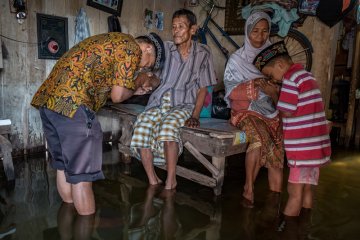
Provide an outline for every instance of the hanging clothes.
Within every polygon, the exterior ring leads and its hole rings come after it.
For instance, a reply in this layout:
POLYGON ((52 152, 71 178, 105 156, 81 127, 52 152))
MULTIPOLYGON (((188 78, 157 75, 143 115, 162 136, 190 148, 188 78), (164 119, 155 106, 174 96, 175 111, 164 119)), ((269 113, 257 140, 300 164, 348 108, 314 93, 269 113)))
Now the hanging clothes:
POLYGON ((242 17, 243 19, 247 19, 251 13, 258 11, 263 11, 268 13, 271 12, 269 15, 271 15, 271 22, 279 27, 277 34, 282 37, 286 36, 290 28, 292 23, 299 19, 299 17, 297 13, 297 8, 293 8, 289 10, 288 10, 276 3, 265 3, 260 5, 256 5, 248 4, 246 7, 242 8, 242 17))
POLYGON ((74 45, 78 43, 86 38, 90 37, 90 30, 87 16, 85 10, 82 8, 80 8, 80 9, 75 21, 76 21, 75 30, 75 36, 74 45))
POLYGON ((324 23, 331 28, 332 27, 342 20, 347 14, 349 14, 356 5, 357 0, 320 0, 320 2, 316 10, 316 15, 320 21, 321 20, 324 23))
POLYGON ((122 32, 120 23, 117 16, 116 15, 113 15, 109 16, 107 20, 108 22, 108 31, 111 32, 122 32))

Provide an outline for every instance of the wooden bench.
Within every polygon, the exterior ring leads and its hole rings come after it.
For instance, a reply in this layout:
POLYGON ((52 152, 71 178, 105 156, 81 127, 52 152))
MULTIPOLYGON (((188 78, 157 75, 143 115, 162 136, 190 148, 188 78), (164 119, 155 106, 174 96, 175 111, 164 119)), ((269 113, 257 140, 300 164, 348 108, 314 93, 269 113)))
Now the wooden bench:
MULTIPOLYGON (((213 188, 215 195, 220 195, 224 179, 225 157, 233 155, 246 151, 247 145, 244 132, 243 132, 229 124, 227 120, 208 118, 202 118, 200 121, 202 127, 193 129, 194 128, 183 127, 181 130, 181 136, 185 147, 211 174, 203 174, 178 165, 176 170, 176 174, 199 184, 213 188), (210 162, 204 155, 211 156, 210 162)), ((131 104, 109 104, 98 112, 98 116, 104 133, 111 133, 112 141, 118 141, 119 151, 129 157, 133 156, 129 147, 131 140, 134 123, 138 114, 144 110, 144 106, 131 104)), ((165 170, 167 166, 155 166, 165 170)))

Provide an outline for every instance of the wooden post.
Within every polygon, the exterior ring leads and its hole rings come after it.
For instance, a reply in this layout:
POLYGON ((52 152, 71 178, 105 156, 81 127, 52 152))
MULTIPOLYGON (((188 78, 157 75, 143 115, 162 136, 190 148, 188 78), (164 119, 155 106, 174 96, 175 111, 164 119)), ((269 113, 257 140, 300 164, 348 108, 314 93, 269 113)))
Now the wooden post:
MULTIPOLYGON (((0 72, 3 67, 3 60, 2 49, 1 45, 2 47, 1 38, 0 36, 0 72)), ((1 30, 1 25, 0 28, 1 30)))
POLYGON ((349 95, 348 115, 347 120, 346 126, 345 141, 345 146, 349 148, 350 142, 350 140, 352 136, 352 132, 354 120, 355 110, 355 95, 356 87, 358 83, 359 79, 359 75, 360 53, 360 27, 358 24, 356 28, 356 33, 354 50, 354 54, 352 66, 351 83, 349 95))
POLYGON ((217 157, 213 156, 212 159, 212 163, 218 170, 219 171, 216 177, 213 173, 213 177, 217 180, 216 187, 213 188, 214 192, 215 195, 217 196, 221 194, 223 182, 224 181, 225 163, 225 157, 217 157))

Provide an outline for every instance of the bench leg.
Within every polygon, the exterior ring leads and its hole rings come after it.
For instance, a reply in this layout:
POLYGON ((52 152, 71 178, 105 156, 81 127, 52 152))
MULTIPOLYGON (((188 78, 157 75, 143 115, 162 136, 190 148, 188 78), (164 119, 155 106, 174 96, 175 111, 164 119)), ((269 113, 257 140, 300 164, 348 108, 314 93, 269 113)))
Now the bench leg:
POLYGON ((216 183, 216 187, 213 188, 214 192, 215 195, 217 196, 221 194, 223 182, 224 180, 225 160, 225 157, 212 157, 212 163, 218 170, 219 171, 217 175, 213 174, 213 176, 216 180, 217 184, 216 183))
POLYGON ((14 180, 15 178, 13 162, 11 154, 12 150, 12 146, 9 140, 8 140, 4 137, 0 135, 0 149, 2 153, 3 157, 3 164, 5 173, 8 181, 14 180))

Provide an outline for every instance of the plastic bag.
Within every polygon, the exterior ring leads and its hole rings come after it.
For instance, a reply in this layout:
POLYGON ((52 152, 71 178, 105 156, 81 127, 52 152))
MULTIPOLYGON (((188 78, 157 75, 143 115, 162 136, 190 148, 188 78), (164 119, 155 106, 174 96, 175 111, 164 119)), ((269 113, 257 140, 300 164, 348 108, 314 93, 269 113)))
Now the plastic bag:
POLYGON ((228 120, 230 118, 231 114, 231 109, 227 107, 227 104, 224 99, 225 93, 224 89, 213 93, 212 108, 211 117, 213 118, 224 119, 228 120))

